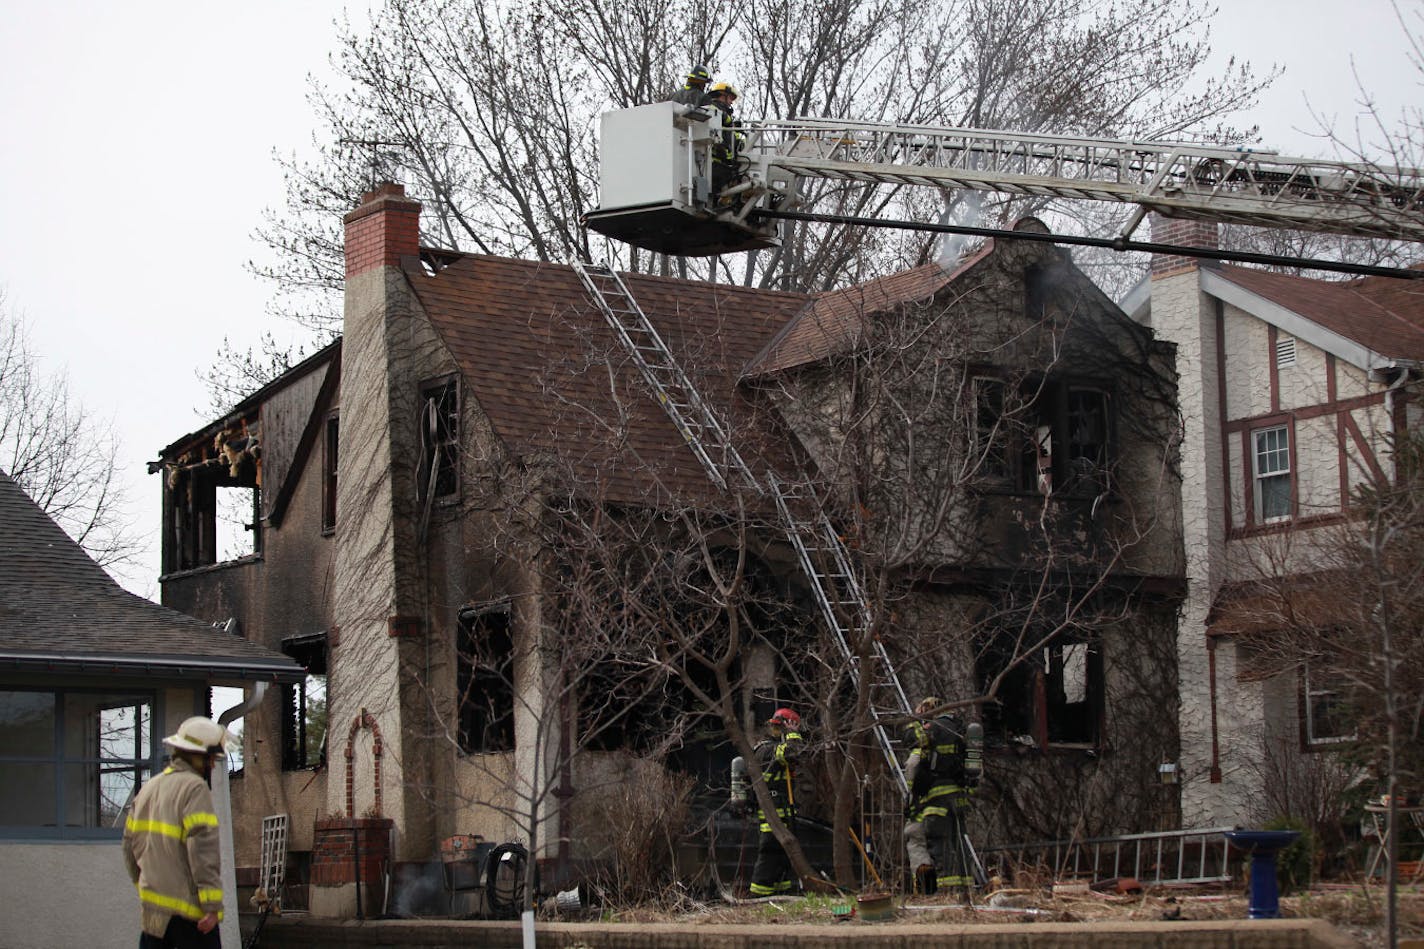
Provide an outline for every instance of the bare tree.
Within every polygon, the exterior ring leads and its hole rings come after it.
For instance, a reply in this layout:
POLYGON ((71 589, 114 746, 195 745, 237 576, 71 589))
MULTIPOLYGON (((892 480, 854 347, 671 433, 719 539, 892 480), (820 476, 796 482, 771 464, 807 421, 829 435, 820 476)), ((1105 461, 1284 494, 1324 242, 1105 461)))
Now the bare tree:
POLYGON ((140 547, 125 509, 125 500, 117 472, 119 445, 110 423, 96 417, 70 395, 64 372, 46 373, 41 366, 41 355, 33 348, 25 321, 0 292, 0 468, 12 477, 30 497, 102 566, 118 569, 132 562, 140 547))
MULTIPOLYGON (((667 265, 625 249, 593 246, 578 217, 596 204, 596 123, 600 111, 662 99, 691 62, 704 62, 742 86, 741 112, 772 117, 825 116, 1137 137, 1197 134, 1222 142, 1241 142, 1246 135, 1216 122, 1248 104, 1263 82, 1235 63, 1195 95, 1182 91, 1205 67, 1210 10, 1203 4, 1159 1, 1127 11, 1088 2, 970 0, 930 7, 901 0, 839 0, 831 9, 809 0, 760 0, 740 6, 716 7, 697 0, 638 0, 612 16, 596 2, 553 5, 547 0, 444 0, 436 4, 389 0, 363 29, 346 24, 337 64, 348 87, 313 89, 312 103, 325 130, 316 159, 281 158, 288 184, 286 207, 270 212, 258 235, 278 253, 277 263, 254 268, 276 282, 288 313, 312 326, 330 325, 332 305, 321 293, 341 285, 340 240, 332 225, 376 177, 402 177, 426 205, 426 242, 454 249, 558 260, 569 254, 608 254, 635 270, 667 265)), ((685 262, 684 271, 780 289, 825 289, 925 259, 932 242, 863 229, 797 224, 782 248, 739 261, 685 262)), ((954 193, 820 182, 810 188, 818 211, 934 218, 957 204, 954 193)), ((992 201, 980 215, 1009 221, 1030 206, 992 201)))
MULTIPOLYGON (((1324 539, 1306 540, 1316 552, 1316 569, 1304 577, 1284 567, 1262 581, 1250 643, 1262 660, 1262 674, 1294 674, 1301 668, 1331 685, 1330 702, 1318 702, 1317 715, 1332 715, 1336 728, 1352 727, 1355 739, 1341 748, 1346 763, 1363 769, 1387 799, 1389 810, 1387 839, 1381 844, 1398 853, 1400 798, 1416 792, 1424 770, 1424 638, 1417 633, 1424 620, 1424 442, 1415 432, 1391 439, 1395 473, 1373 472, 1353 493, 1346 523, 1324 531, 1324 539)), ((1397 867, 1390 861, 1386 924, 1392 945, 1396 927, 1397 867)))

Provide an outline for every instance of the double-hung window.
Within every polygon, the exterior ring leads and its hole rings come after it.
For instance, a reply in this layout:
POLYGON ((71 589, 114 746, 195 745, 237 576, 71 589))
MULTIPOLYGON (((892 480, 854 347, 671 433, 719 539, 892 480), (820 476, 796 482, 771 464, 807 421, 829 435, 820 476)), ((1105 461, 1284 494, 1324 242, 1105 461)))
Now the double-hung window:
POLYGON ((1291 464, 1288 426, 1281 425, 1252 432, 1255 513, 1257 522, 1262 524, 1287 519, 1292 515, 1291 488, 1291 464))
POLYGON ((1318 747, 1351 741, 1356 737, 1343 694, 1327 676, 1315 671, 1307 664, 1301 670, 1302 721, 1304 744, 1308 747, 1318 747))

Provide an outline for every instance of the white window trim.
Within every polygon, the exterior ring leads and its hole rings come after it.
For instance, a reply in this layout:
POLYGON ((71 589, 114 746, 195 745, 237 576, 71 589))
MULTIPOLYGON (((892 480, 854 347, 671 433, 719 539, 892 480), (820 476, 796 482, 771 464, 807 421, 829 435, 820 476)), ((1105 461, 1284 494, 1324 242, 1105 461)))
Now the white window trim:
POLYGON ((1314 723, 1313 706, 1316 696, 1336 696, 1340 694, 1338 690, 1329 688, 1312 688, 1309 663, 1302 666, 1302 693, 1304 698, 1303 723, 1305 746, 1310 747, 1321 747, 1348 743, 1356 740, 1358 734, 1353 731, 1346 735, 1315 736, 1313 730, 1314 723))
POLYGON ((1250 449, 1253 483, 1254 511, 1257 523, 1266 524, 1283 522, 1291 519, 1293 513, 1289 499, 1289 491, 1294 473, 1290 463, 1291 432, 1289 424, 1280 424, 1250 431, 1250 449), (1274 431, 1282 431, 1285 435, 1285 465, 1283 469, 1271 471, 1263 474, 1260 470, 1261 453, 1258 440, 1261 436, 1274 431), (1264 480, 1282 477, 1286 480, 1288 493, 1287 498, 1287 513, 1268 517, 1264 516, 1264 493, 1261 489, 1264 480))

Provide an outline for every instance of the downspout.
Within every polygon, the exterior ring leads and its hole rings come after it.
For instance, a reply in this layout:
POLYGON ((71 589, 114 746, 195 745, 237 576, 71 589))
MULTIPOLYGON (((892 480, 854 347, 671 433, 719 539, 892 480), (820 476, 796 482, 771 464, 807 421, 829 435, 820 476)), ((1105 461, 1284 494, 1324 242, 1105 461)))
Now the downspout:
POLYGON ((1217 638, 1208 631, 1207 637, 1211 742, 1211 762, 1208 781, 1213 784, 1219 784, 1223 781, 1220 765, 1219 736, 1217 710, 1217 677, 1216 660, 1217 638))
MULTIPOLYGON (((241 937, 235 877, 235 850, 232 820, 231 796, 228 771, 225 761, 222 766, 213 768, 213 795, 219 823, 223 905, 223 918, 218 926, 223 945, 236 947, 241 945, 241 937)), ((241 703, 221 713, 217 722, 225 728, 255 709, 264 697, 268 685, 267 681, 257 681, 248 697, 241 703)))

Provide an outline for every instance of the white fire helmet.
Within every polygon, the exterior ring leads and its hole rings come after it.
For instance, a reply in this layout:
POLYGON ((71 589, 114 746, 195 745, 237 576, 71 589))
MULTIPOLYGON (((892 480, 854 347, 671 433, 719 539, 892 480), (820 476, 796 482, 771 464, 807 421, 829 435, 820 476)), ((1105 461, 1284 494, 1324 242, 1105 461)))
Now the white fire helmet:
POLYGON ((222 757, 226 752, 225 746, 233 739, 226 728, 206 717, 194 716, 183 721, 176 734, 163 738, 163 744, 173 750, 222 757))

